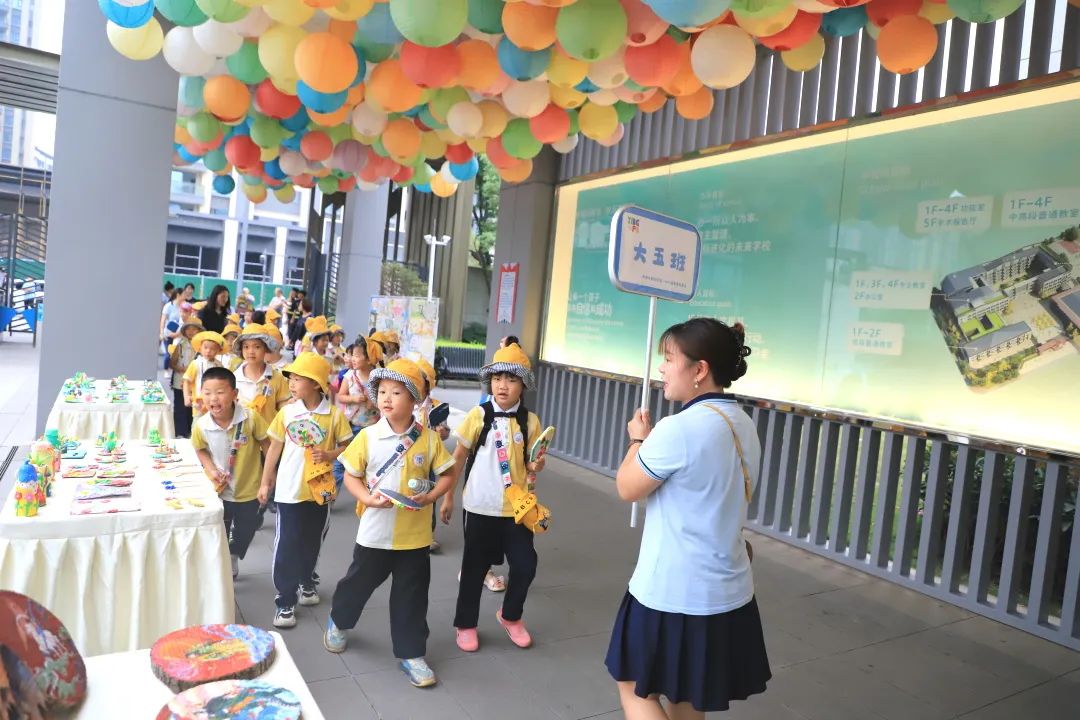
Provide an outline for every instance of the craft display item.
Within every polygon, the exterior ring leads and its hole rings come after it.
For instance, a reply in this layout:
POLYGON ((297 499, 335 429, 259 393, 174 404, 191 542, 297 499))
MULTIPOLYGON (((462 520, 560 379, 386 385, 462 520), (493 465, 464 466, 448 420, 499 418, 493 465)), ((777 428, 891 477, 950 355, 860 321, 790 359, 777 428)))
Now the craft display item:
POLYGON ((312 419, 299 419, 291 422, 285 428, 290 441, 305 448, 304 480, 309 486, 314 500, 319 504, 324 504, 333 499, 336 494, 336 483, 332 474, 332 463, 314 461, 313 449, 325 440, 325 431, 312 419))
POLYGON ((0 720, 42 720, 48 717, 48 704, 44 694, 38 686, 34 675, 24 662, 9 648, 0 646, 0 720))
POLYGON ((164 390, 159 382, 155 381, 148 381, 144 383, 140 396, 140 401, 145 404, 162 404, 167 402, 164 390))
POLYGON ((177 695, 164 706, 157 716, 157 720, 231 720, 237 718, 246 718, 266 720, 298 720, 302 717, 300 699, 292 692, 284 688, 255 680, 223 680, 198 686, 177 695))
POLYGON ((100 469, 97 473, 97 478, 104 479, 129 478, 135 478, 135 468, 109 468, 107 469, 100 469))
POLYGON ((128 380, 126 376, 122 374, 110 380, 110 389, 119 389, 126 390, 128 387, 128 380))
POLYGON ((141 510, 140 502, 129 497, 114 497, 71 503, 70 515, 86 515, 109 514, 124 512, 137 512, 141 510))
POLYGON ((233 679, 238 680, 255 678, 267 670, 273 661, 275 654, 275 640, 269 632, 253 626, 238 624, 213 624, 189 627, 167 634, 154 643, 149 653, 154 675, 174 692, 180 692, 204 683, 233 679))
MULTIPOLYGON (((0 645, 19 659, 31 674, 47 705, 46 717, 53 717, 60 709, 77 707, 85 697, 87 689, 87 679, 85 666, 66 628, 51 612, 27 596, 9 591, 0 591, 0 645)), ((10 667, 6 661, 4 665, 11 681, 10 667)))
POLYGON ((88 465, 74 465, 70 466, 62 472, 62 478, 92 478, 96 476, 98 471, 98 466, 94 464, 88 465))
POLYGON ((37 470, 28 462, 24 462, 17 475, 14 489, 17 517, 34 517, 38 515, 39 505, 39 492, 40 488, 37 470))
POLYGON ((159 430, 155 428, 149 431, 146 444, 150 447, 159 447, 162 443, 162 438, 159 430))
POLYGON ((87 451, 81 448, 76 444, 75 448, 67 449, 66 445, 61 457, 62 459, 79 460, 83 459, 87 456, 87 451))
POLYGON ((99 500, 107 498, 127 498, 131 496, 131 491, 130 487, 117 487, 108 485, 90 484, 80 484, 75 493, 74 498, 76 502, 99 500))
POLYGON ((385 488, 378 488, 377 493, 384 497, 397 507, 404 510, 413 511, 419 511, 424 507, 410 497, 396 491, 385 488))

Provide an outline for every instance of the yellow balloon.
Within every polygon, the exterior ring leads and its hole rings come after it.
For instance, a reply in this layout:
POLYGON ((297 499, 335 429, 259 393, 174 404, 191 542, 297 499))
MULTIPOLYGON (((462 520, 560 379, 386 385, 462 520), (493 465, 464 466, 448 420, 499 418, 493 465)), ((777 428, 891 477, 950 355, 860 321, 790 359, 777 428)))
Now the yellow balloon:
MULTIPOLYGON (((295 67, 294 58, 296 48, 306 35, 305 31, 298 27, 278 22, 261 35, 258 41, 258 56, 261 64, 274 81, 274 85, 284 92, 288 91, 278 83, 291 80, 295 81, 299 77, 295 67)), ((295 95, 295 85, 291 92, 295 95)))
POLYGON ((352 137, 363 144, 369 146, 373 145, 378 138, 378 136, 371 136, 362 134, 355 130, 355 127, 352 132, 352 137))
POLYGON ((368 14, 374 5, 374 0, 342 0, 334 6, 326 8, 322 11, 335 20, 356 20, 368 14))
POLYGON ((448 129, 440 129, 435 131, 436 135, 442 140, 448 144, 460 144, 466 141, 462 137, 457 135, 448 129))
POLYGON ((821 35, 816 34, 808 41, 798 48, 781 52, 781 60, 787 68, 796 72, 805 72, 811 70, 819 64, 825 51, 825 41, 821 35))
POLYGON ((243 192, 250 201, 257 204, 266 200, 268 195, 266 186, 262 185, 248 185, 245 183, 241 183, 243 186, 243 192))
POLYGON ((776 34, 787 28, 796 17, 799 8, 792 4, 775 14, 762 17, 753 17, 742 14, 738 10, 733 11, 735 19, 739 26, 752 35, 758 37, 764 37, 776 34))
POLYGON ((280 145, 268 148, 262 148, 260 154, 260 159, 264 162, 272 160, 278 157, 280 149, 280 145))
POLYGON ((285 185, 285 186, 274 191, 274 195, 278 201, 287 204, 292 202, 295 197, 295 187, 292 185, 285 185))
POLYGON ((489 138, 487 137, 470 138, 466 140, 467 145, 476 153, 482 153, 486 152, 486 148, 489 138))
POLYGON ((605 106, 588 103, 583 106, 579 112, 578 119, 582 134, 594 140, 599 140, 610 137, 617 129, 619 122, 617 111, 611 106, 605 106))
POLYGON ((583 105, 588 97, 585 94, 570 87, 563 87, 552 84, 550 89, 552 102, 559 107, 566 109, 572 109, 577 108, 583 105))
POLYGON ((444 198, 452 196, 457 190, 458 184, 447 181, 440 173, 436 173, 432 178, 430 182, 431 190, 436 196, 444 198))
POLYGON ((315 13, 315 8, 308 5, 301 0, 267 0, 263 7, 265 13, 272 19, 282 24, 299 27, 312 18, 315 13))
POLYGON ((434 159, 442 157, 446 153, 447 143, 440 138, 435 132, 422 132, 421 137, 420 152, 427 159, 434 159))
POLYGON ((107 35, 110 43, 116 51, 125 57, 132 60, 145 60, 155 57, 162 49, 164 38, 163 30, 156 17, 152 16, 148 23, 138 28, 123 28, 107 20, 107 35))
MULTIPOLYGON (((500 104, 493 101, 488 100, 480 102, 477 106, 481 111, 483 119, 479 136, 482 138, 491 138, 501 135, 509 121, 509 114, 505 108, 500 104)), ((485 141, 482 147, 487 145, 485 141)))
POLYGON ((940 24, 955 17, 955 13, 950 8, 947 3, 937 3, 924 0, 923 4, 918 14, 932 23, 936 25, 940 24))
POLYGON ((297 92, 298 77, 293 77, 283 78, 271 76, 271 82, 277 89, 284 93, 296 96, 297 92))
POLYGON ((570 57, 557 48, 552 52, 547 74, 549 82, 553 85, 566 88, 571 88, 579 83, 585 78, 589 68, 589 63, 570 57))

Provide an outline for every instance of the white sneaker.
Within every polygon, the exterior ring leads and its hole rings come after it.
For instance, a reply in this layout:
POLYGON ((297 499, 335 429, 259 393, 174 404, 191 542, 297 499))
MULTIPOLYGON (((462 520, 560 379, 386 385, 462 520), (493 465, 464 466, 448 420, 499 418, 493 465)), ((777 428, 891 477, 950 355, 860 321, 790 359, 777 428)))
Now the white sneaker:
POLYGON ((277 608, 273 622, 273 626, 279 628, 291 628, 296 626, 297 622, 293 607, 277 608))
POLYGON ((233 580, 237 578, 239 573, 239 557, 236 555, 231 555, 231 568, 233 580))
POLYGON ((313 585, 311 586, 300 586, 299 597, 298 603, 303 606, 314 606, 320 604, 320 598, 316 587, 313 585))
POLYGON ((429 666, 424 658, 417 658, 413 659, 399 660, 399 667, 408 677, 410 682, 414 687, 421 688, 433 686, 437 682, 436 677, 433 671, 429 666))

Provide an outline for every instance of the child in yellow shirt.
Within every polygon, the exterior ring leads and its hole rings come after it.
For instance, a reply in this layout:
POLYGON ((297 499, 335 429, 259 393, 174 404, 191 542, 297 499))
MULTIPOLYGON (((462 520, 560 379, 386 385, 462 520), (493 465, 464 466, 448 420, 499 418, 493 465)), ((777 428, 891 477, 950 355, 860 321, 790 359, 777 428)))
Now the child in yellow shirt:
POLYGON ((206 370, 212 367, 222 367, 218 357, 225 345, 224 338, 218 333, 211 331, 204 331, 195 335, 192 340, 192 345, 200 355, 185 370, 183 384, 185 405, 191 407, 195 418, 200 417, 205 411, 201 398, 201 387, 202 377, 206 370))
POLYGON ((226 325, 221 334, 225 342, 223 352, 219 355, 218 360, 223 367, 233 372, 242 362, 240 355, 233 350, 235 342, 241 331, 240 325, 231 323, 226 325))
POLYGON ((229 542, 233 578, 237 578, 239 561, 244 558, 256 531, 259 505, 257 498, 262 468, 262 456, 269 447, 268 424, 259 414, 239 404, 235 375, 224 367, 206 369, 202 379, 202 399, 207 412, 194 423, 191 442, 207 476, 214 484, 223 502, 226 531, 229 542))
POLYGON ((241 364, 235 369, 235 373, 240 402, 246 407, 256 412, 268 423, 273 421, 279 408, 288 402, 291 397, 287 381, 281 372, 267 362, 267 355, 279 349, 279 343, 268 326, 252 323, 244 328, 233 345, 234 353, 242 358, 241 364))

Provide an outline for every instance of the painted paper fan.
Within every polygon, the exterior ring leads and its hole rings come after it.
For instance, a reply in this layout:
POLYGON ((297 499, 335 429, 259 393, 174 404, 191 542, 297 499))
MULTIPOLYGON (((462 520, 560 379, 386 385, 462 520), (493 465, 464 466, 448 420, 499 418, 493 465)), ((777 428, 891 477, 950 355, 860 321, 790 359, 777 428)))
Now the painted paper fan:
POLYGON ((325 433, 318 423, 311 419, 300 419, 290 422, 286 427, 288 438, 298 445, 305 447, 313 447, 322 443, 325 438, 325 433))

